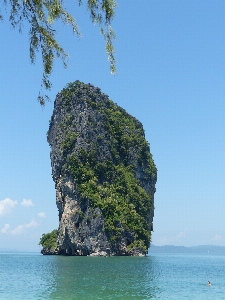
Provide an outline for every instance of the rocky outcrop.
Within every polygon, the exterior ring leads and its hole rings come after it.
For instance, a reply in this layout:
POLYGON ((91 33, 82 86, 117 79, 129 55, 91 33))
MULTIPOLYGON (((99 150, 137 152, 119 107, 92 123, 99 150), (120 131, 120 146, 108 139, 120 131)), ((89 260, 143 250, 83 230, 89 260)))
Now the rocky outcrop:
POLYGON ((57 250, 45 248, 44 247, 41 251, 41 254, 46 255, 55 255, 59 254, 57 250))
POLYGON ((140 122, 110 100, 106 94, 102 93, 99 88, 77 81, 67 85, 67 87, 57 94, 48 133, 48 139, 51 149, 51 155, 52 174, 56 190, 56 202, 59 213, 59 222, 57 246, 54 254, 75 255, 96 255, 100 256, 119 255, 145 255, 150 244, 151 231, 153 225, 155 185, 157 176, 156 169, 150 153, 149 146, 144 136, 144 130, 140 122))

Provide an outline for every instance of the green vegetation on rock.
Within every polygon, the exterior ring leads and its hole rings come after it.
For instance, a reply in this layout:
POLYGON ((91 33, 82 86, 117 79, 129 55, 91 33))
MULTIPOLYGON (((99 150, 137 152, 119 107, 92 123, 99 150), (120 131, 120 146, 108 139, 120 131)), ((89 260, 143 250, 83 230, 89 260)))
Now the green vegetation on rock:
POLYGON ((42 234, 42 238, 41 236, 39 244, 40 245, 44 248, 42 249, 54 251, 56 249, 57 245, 57 230, 53 230, 52 232, 46 234, 42 234))
MULTIPOLYGON (((124 231, 133 234, 134 240, 128 247, 128 249, 141 247, 145 250, 149 247, 150 239, 150 228, 148 217, 154 209, 153 200, 149 192, 147 192, 145 187, 150 183, 155 184, 156 180, 157 172, 154 162, 150 153, 149 145, 144 136, 144 131, 141 123, 102 94, 97 87, 94 91, 89 86, 78 81, 69 84, 61 91, 60 96, 63 100, 61 103, 63 107, 69 114, 60 126, 62 127, 66 124, 61 148, 64 154, 67 153, 66 163, 63 166, 63 173, 66 169, 73 176, 81 202, 86 203, 90 206, 100 208, 104 219, 104 225, 105 231, 111 243, 115 243, 120 240, 124 231), (86 135, 82 132, 74 132, 73 119, 70 114, 73 109, 71 103, 73 99, 75 105, 85 105, 86 113, 89 113, 86 124, 86 135), (79 135, 84 137, 85 147, 76 146, 76 140, 79 135), (104 131, 99 129, 97 120, 98 118, 104 131), (141 180, 136 174, 140 172, 141 180), (71 111, 68 112, 68 102, 71 111), (88 138, 88 134, 93 136, 88 138)), ((82 123, 82 115, 79 120, 79 124, 82 123)))

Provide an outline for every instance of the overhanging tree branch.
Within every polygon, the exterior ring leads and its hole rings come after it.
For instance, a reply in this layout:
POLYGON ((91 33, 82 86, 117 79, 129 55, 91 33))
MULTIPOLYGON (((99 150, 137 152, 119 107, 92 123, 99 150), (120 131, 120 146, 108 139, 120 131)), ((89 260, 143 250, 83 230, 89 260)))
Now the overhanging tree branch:
MULTIPOLYGON (((52 85, 49 78, 52 72, 54 60, 57 57, 61 59, 65 68, 67 67, 68 56, 64 49, 60 46, 55 37, 56 32, 53 28, 55 20, 60 19, 62 22, 71 26, 73 31, 77 36, 81 36, 78 26, 74 18, 63 7, 64 5, 63 0, 3 0, 5 5, 10 5, 11 7, 9 20, 13 28, 18 27, 20 32, 24 20, 30 24, 30 29, 29 33, 30 37, 30 58, 32 63, 35 64, 36 54, 39 50, 41 51, 43 67, 43 73, 41 85, 41 90, 39 93, 38 100, 43 107, 49 98, 46 94, 43 94, 43 89, 48 90, 50 89, 52 85)), ((99 25, 101 34, 103 35, 106 43, 106 50, 110 64, 110 70, 112 74, 116 74, 116 66, 115 53, 113 45, 113 41, 115 38, 115 34, 111 26, 111 22, 115 15, 116 4, 115 0, 87 0, 87 5, 91 18, 92 22, 99 25)), ((83 5, 81 0, 77 0, 79 5, 83 5)), ((0 20, 2 17, 0 14, 0 20)))

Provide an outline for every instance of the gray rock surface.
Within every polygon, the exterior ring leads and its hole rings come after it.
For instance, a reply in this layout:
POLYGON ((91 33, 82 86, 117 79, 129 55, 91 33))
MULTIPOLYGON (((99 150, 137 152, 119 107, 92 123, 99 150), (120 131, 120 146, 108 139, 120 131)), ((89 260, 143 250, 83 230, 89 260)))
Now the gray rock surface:
POLYGON ((51 148, 51 154, 52 176, 55 183, 56 193, 56 202, 59 213, 59 222, 57 248, 53 254, 102 256, 119 255, 145 255, 150 244, 150 232, 153 227, 155 185, 157 177, 155 166, 150 153, 148 144, 145 140, 142 124, 114 103, 96 87, 76 81, 70 84, 58 94, 55 100, 53 113, 50 123, 47 138, 51 148), (136 184, 134 195, 144 194, 136 204, 135 196, 129 196, 129 190, 136 184), (133 177, 128 184, 124 183, 118 187, 118 177, 122 173, 121 179, 133 177))

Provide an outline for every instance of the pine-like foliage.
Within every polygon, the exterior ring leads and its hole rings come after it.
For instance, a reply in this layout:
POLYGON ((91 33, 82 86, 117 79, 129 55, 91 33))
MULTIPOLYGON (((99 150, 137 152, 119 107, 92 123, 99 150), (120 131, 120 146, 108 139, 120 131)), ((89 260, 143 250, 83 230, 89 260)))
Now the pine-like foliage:
MULTIPOLYGON (((70 25, 73 31, 77 36, 81 36, 77 23, 73 16, 66 11, 63 0, 2 0, 6 7, 6 9, 10 8, 10 13, 9 20, 13 28, 18 27, 20 31, 23 22, 28 22, 30 28, 29 32, 30 36, 30 58, 32 63, 35 63, 36 53, 40 50, 42 56, 43 68, 43 73, 41 87, 41 92, 39 93, 38 100, 43 107, 49 98, 49 97, 43 94, 42 88, 49 90, 52 84, 49 78, 52 71, 55 58, 59 58, 62 60, 64 67, 67 67, 67 62, 68 56, 64 49, 59 44, 56 39, 56 31, 53 26, 55 21, 59 19, 64 23, 70 25)), ((101 34, 104 36, 106 43, 106 52, 107 52, 110 64, 110 69, 113 74, 116 72, 115 65, 115 60, 113 42, 115 35, 111 26, 111 22, 115 14, 115 10, 116 4, 115 0, 87 0, 87 7, 91 17, 92 22, 99 25, 101 34)), ((77 0, 78 4, 82 4, 82 0, 77 0)), ((0 20, 4 18, 0 15, 0 20)))

